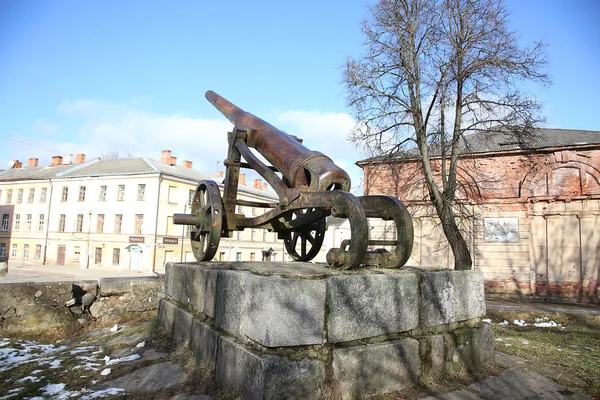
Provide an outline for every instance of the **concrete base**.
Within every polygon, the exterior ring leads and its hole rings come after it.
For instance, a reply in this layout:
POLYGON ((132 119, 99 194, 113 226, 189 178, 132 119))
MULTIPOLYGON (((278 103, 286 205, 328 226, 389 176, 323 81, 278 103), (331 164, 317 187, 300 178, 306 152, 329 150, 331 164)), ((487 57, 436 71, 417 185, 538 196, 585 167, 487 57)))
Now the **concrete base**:
POLYGON ((494 358, 494 339, 492 326, 481 321, 485 308, 482 274, 478 271, 436 271, 367 269, 351 273, 306 263, 231 263, 208 262, 204 263, 167 263, 164 297, 159 304, 159 319, 172 337, 174 345, 189 345, 199 359, 214 369, 217 382, 222 388, 240 394, 244 399, 348 398, 389 392, 413 385, 425 376, 455 370, 463 365, 472 368, 490 361, 494 358))

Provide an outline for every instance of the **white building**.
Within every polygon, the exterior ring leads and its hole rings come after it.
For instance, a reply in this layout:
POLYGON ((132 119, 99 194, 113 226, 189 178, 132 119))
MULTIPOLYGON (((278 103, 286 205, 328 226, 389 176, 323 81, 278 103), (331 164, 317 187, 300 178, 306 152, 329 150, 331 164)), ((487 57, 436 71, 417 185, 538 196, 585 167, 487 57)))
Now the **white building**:
MULTIPOLYGON (((38 159, 30 158, 25 168, 16 160, 12 168, 0 171, 0 255, 7 254, 10 260, 36 263, 150 271, 161 270, 167 261, 194 261, 189 239, 189 227, 173 225, 173 214, 190 212, 190 200, 200 180, 212 179, 221 184, 222 178, 193 170, 191 161, 184 161, 180 167, 169 150, 164 150, 159 161, 146 158, 123 158, 111 160, 96 159, 86 162, 84 154, 76 154, 74 162, 55 155, 50 166, 38 166, 38 159)), ((233 238, 222 238, 215 260, 284 261, 284 246, 275 233, 260 229, 249 229, 242 232, 234 232, 233 238)), ((279 200, 258 178, 251 187, 246 185, 243 173, 240 177, 239 198, 256 202, 271 202, 279 200)), ((238 206, 247 216, 257 212, 249 207, 238 206)))

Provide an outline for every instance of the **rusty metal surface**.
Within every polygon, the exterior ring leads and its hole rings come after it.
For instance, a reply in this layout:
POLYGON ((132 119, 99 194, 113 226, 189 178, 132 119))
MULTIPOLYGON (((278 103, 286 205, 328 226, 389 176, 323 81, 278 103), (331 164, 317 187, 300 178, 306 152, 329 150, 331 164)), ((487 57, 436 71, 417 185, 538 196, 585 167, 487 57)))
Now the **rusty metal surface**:
POLYGON ((267 122, 243 110, 214 92, 208 91, 205 97, 234 124, 234 129, 228 133, 228 153, 225 162, 226 170, 222 199, 217 183, 203 180, 197 187, 191 214, 174 214, 174 224, 192 225, 192 245, 195 257, 203 261, 212 259, 216 253, 220 237, 229 237, 232 232, 250 228, 263 228, 277 232, 289 255, 296 261, 311 261, 319 252, 324 240, 327 217, 331 216, 348 219, 351 231, 351 238, 342 242, 339 248, 331 248, 326 255, 327 262, 334 267, 347 269, 356 268, 363 264, 369 264, 392 268, 402 267, 410 256, 413 240, 413 229, 410 215, 400 200, 387 196, 370 196, 356 197, 348 192, 351 180, 346 172, 334 164, 332 160, 319 152, 310 150, 302 144, 302 140, 279 130, 267 122), (237 199, 240 168, 251 168, 261 175, 271 186, 279 197, 279 203, 263 203, 237 199), (396 231, 394 240, 378 240, 369 237, 370 232, 368 219, 381 219, 394 222, 396 231), (250 218, 236 212, 236 205, 265 208, 264 214, 250 218), (266 165, 256 157, 251 150, 252 147, 273 165, 266 165), (387 247, 367 251, 368 246, 383 246, 387 247))
POLYGON ((209 261, 213 258, 217 251, 222 231, 223 211, 223 205, 218 185, 213 181, 201 181, 198 185, 192 201, 192 214, 174 214, 173 219, 173 224, 192 225, 190 233, 193 254, 198 261, 209 261))

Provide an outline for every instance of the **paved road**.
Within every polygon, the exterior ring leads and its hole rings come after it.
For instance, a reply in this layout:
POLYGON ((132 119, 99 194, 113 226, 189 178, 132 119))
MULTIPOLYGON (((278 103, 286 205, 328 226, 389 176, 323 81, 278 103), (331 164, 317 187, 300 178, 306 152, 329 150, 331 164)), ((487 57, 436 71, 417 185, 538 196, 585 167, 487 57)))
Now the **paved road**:
POLYGON ((42 282, 52 282, 70 280, 80 281, 83 280, 97 280, 104 277, 132 277, 155 276, 157 275, 151 272, 129 271, 120 271, 108 269, 90 268, 89 269, 72 266, 44 265, 31 264, 16 262, 10 262, 8 272, 5 276, 0 276, 0 284, 11 283, 42 282))

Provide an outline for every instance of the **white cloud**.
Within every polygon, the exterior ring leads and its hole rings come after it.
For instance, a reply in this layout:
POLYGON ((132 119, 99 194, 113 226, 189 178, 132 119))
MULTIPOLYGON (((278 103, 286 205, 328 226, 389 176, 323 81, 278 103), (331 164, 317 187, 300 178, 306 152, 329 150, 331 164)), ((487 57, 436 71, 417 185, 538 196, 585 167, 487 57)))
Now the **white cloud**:
MULTIPOLYGON (((85 153, 87 161, 109 153, 118 152, 123 158, 129 154, 135 157, 146 157, 159 160, 162 150, 169 149, 179 162, 190 159, 194 164, 194 168, 206 172, 214 172, 219 161, 219 169, 223 170, 222 162, 227 156, 227 132, 233 128, 226 118, 205 118, 177 115, 155 114, 139 110, 134 103, 128 104, 113 103, 91 99, 82 99, 74 101, 66 101, 60 104, 59 111, 75 127, 74 132, 61 140, 55 134, 53 142, 47 137, 27 140, 43 148, 60 150, 60 155, 85 153)), ((344 113, 297 110, 291 110, 278 113, 269 122, 281 129, 304 140, 304 145, 312 150, 320 151, 331 158, 339 166, 351 175, 353 189, 357 187, 361 181, 362 171, 353 164, 362 157, 347 139, 348 134, 354 125, 353 119, 344 113)), ((40 165, 47 165, 52 154, 45 152, 44 158, 40 157, 40 165)), ((41 123, 38 131, 44 129, 41 123)), ((25 149, 30 155, 32 149, 25 149)))

